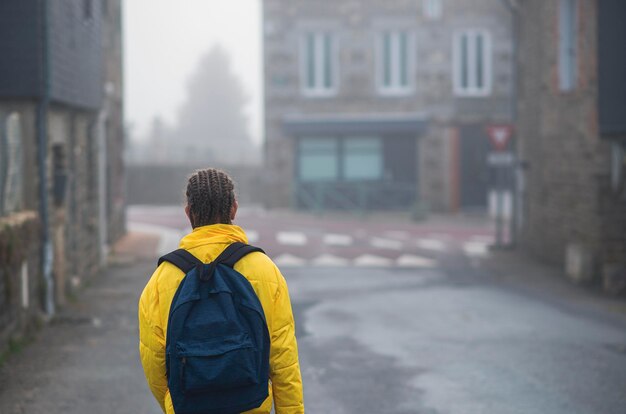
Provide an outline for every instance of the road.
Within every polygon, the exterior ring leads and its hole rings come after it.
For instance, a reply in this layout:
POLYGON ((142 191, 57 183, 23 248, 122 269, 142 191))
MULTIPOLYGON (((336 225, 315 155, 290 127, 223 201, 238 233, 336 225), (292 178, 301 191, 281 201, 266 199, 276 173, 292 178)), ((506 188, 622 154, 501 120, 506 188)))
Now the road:
MULTIPOLYGON (((494 277, 482 263, 491 259, 485 246, 492 234, 489 226, 479 221, 435 220, 414 225, 398 219, 355 220, 346 218, 323 218, 249 211, 242 214, 241 223, 273 258, 280 262, 290 289, 297 325, 307 413, 358 413, 370 414, 576 413, 624 414, 626 405, 626 318, 603 305, 591 311, 585 304, 555 290, 537 293, 537 287, 524 289, 494 277)), ((35 342, 10 358, 0 372, 0 413, 158 413, 145 384, 136 352, 136 300, 152 267, 155 251, 168 249, 187 225, 176 209, 131 209, 130 216, 135 239, 120 248, 134 251, 135 260, 111 268, 81 295, 54 324, 45 327, 35 342), (159 231, 161 241, 141 235, 140 231, 159 231)))

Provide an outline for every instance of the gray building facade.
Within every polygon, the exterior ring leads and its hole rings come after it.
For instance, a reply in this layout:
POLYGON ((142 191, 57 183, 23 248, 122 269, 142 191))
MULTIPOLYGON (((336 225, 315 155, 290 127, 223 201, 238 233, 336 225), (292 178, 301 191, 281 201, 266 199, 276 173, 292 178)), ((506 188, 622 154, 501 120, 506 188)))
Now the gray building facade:
POLYGON ((625 39, 623 20, 626 16, 626 3, 620 0, 530 0, 518 2, 520 54, 519 59, 519 84, 518 153, 525 162, 521 231, 521 240, 524 247, 542 259, 564 267, 569 276, 578 281, 602 281, 608 291, 626 290, 626 118, 626 51, 619 47, 625 39))
POLYGON ((0 277, 9 288, 0 300, 0 310, 16 316, 13 320, 25 322, 8 327, 0 320, 0 348, 11 333, 28 324, 26 316, 44 312, 51 314, 66 301, 66 295, 96 273, 106 261, 107 249, 124 231, 122 174, 123 128, 123 101, 121 23, 121 0, 7 0, 0 2, 0 167, 0 254, 3 264, 0 277))
POLYGON ((511 15, 500 0, 329 1, 263 0, 265 114, 265 142, 266 178, 270 189, 266 203, 271 206, 359 208, 364 209, 407 207, 422 202, 439 211, 453 211, 463 208, 486 208, 489 188, 489 172, 486 162, 490 146, 486 128, 493 124, 509 124, 511 120, 512 61, 511 48, 511 15))

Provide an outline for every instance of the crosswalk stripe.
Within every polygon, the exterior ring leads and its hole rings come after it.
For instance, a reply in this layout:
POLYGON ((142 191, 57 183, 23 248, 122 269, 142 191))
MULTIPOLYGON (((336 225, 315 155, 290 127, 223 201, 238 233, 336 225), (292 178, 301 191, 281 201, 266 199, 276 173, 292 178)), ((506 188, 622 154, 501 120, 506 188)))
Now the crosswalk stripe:
POLYGON ((308 240, 305 234, 300 232, 277 232, 276 237, 278 243, 286 245, 296 245, 301 246, 306 244, 308 240))
POLYGON ((370 240, 370 244, 374 247, 382 249, 395 250, 401 250, 403 246, 403 242, 396 240, 387 239, 383 238, 375 237, 370 240))
POLYGON ((257 231, 253 230, 245 230, 246 235, 248 239, 248 242, 252 244, 258 242, 259 238, 259 234, 257 231))
POLYGON ((349 262, 347 259, 329 254, 324 254, 312 260, 311 259, 311 264, 315 266, 328 267, 336 267, 334 266, 340 267, 347 266, 349 262))
POLYGON ((396 265, 400 267, 407 267, 428 268, 432 268, 436 266, 436 262, 431 259, 419 256, 411 255, 401 255, 396 261, 396 265))
POLYGON ((463 246, 463 250, 465 254, 471 257, 484 257, 488 255, 489 251, 489 246, 487 243, 479 242, 466 242, 463 246))
POLYGON ((392 265, 392 260, 384 257, 373 255, 365 254, 367 255, 362 255, 353 260, 353 265, 361 267, 386 267, 392 265))
POLYGON ((340 234, 325 234, 323 238, 323 243, 328 245, 337 246, 348 246, 353 244, 353 240, 352 236, 348 235, 340 234))
POLYGON ((296 256, 289 254, 283 254, 278 256, 273 259, 274 263, 278 266, 289 267, 301 267, 307 264, 306 260, 296 256))
POLYGON ((417 242, 418 247, 423 249, 426 250, 436 251, 440 252, 446 250, 446 245, 442 240, 432 239, 419 239, 417 242))

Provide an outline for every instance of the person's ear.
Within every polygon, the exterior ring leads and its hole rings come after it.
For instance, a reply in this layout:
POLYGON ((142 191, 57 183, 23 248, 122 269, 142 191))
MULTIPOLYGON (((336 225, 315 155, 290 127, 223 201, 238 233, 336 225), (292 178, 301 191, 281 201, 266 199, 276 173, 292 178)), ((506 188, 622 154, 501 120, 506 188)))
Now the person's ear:
POLYGON ((230 218, 232 222, 235 218, 238 208, 238 204, 237 200, 234 200, 234 202, 231 208, 230 217, 230 218))
POLYGON ((187 204, 184 209, 186 214, 188 218, 192 228, 193 228, 193 221, 190 210, 190 206, 187 204))

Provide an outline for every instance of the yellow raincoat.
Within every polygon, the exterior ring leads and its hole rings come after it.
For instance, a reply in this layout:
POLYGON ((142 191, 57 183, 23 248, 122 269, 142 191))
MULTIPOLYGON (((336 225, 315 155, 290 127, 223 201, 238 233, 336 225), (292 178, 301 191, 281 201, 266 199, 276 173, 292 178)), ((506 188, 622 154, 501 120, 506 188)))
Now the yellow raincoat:
MULTIPOLYGON (((289 295, 285 279, 270 258, 258 251, 243 257, 234 268, 248 279, 260 300, 264 310, 271 340, 270 359, 270 382, 269 397, 260 407, 248 412, 256 414, 270 413, 273 400, 276 414, 289 414, 304 413, 302 385, 295 334, 295 327, 289 295)), ((174 295, 184 275, 182 271, 166 261, 158 267, 151 277, 142 294, 139 303, 140 356, 149 387, 165 413, 175 414, 167 385, 165 370, 165 348, 167 327, 170 305, 174 295)), ((185 249, 204 262, 211 262, 230 244, 237 241, 247 243, 246 235, 240 227, 234 225, 216 224, 197 228, 181 240, 180 247, 185 249)))

